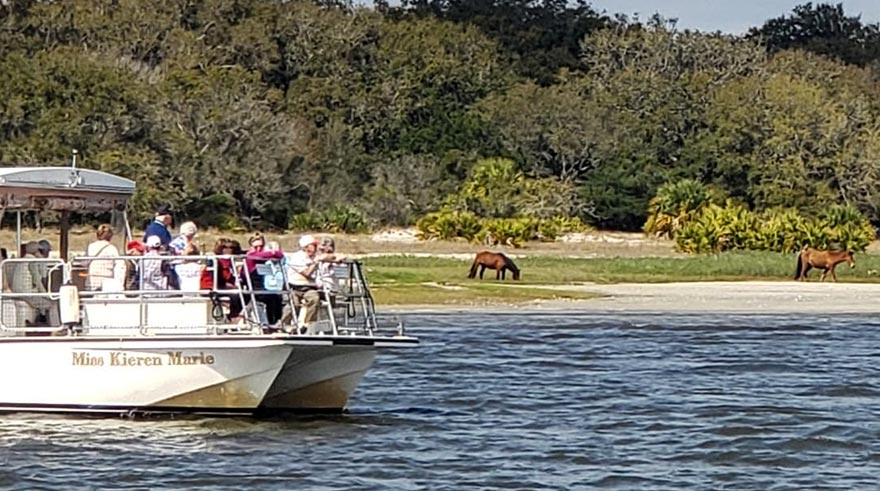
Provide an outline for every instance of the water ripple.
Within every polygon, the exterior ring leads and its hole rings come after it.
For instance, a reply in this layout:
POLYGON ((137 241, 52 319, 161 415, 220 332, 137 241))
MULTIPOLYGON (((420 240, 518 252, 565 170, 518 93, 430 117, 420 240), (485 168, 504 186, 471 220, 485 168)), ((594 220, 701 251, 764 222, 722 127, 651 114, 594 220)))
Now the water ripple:
POLYGON ((142 420, 9 414, 0 418, 0 488, 12 490, 49 489, 118 489, 283 490, 295 488, 323 490, 522 490, 551 489, 728 490, 873 489, 880 469, 880 367, 880 320, 860 316, 580 314, 581 313, 429 314, 409 316, 410 331, 424 340, 417 349, 384 352, 357 392, 346 415, 306 416, 287 419, 197 418, 142 420))

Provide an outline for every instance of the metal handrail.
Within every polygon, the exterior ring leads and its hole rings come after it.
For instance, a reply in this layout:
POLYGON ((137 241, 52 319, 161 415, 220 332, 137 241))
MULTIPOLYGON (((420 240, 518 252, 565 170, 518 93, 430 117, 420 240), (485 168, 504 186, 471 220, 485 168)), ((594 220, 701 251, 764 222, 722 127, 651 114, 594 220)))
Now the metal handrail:
MULTIPOLYGON (((266 289, 259 285, 255 285, 250 274, 246 273, 247 255, 215 255, 181 256, 159 255, 127 256, 77 256, 66 262, 56 258, 14 258, 4 261, 0 267, 0 285, 4 280, 4 274, 10 266, 19 263, 43 263, 53 266, 47 270, 49 292, 12 292, 5 288, 0 293, 0 302, 7 300, 25 301, 29 298, 42 298, 55 303, 56 309, 59 293, 50 291, 58 288, 51 282, 57 269, 62 269, 62 284, 71 281, 80 265, 96 260, 107 261, 125 261, 127 266, 133 264, 142 272, 144 261, 160 260, 165 263, 178 264, 187 261, 209 262, 213 286, 209 289, 188 290, 172 289, 143 289, 143 277, 139 278, 138 290, 120 290, 80 290, 80 295, 86 304, 93 300, 111 303, 130 303, 135 299, 140 307, 138 323, 145 335, 153 326, 147 326, 147 304, 159 300, 193 296, 209 300, 217 306, 217 298, 237 295, 243 306, 243 316, 249 329, 267 326, 259 317, 257 305, 259 295, 283 295, 292 315, 291 324, 296 327, 299 309, 294 301, 285 266, 280 269, 284 281, 280 291, 266 289), (221 289, 216 288, 220 272, 217 260, 230 260, 235 285, 221 289)), ((347 327, 349 317, 361 320, 350 326, 372 336, 379 327, 376 316, 374 300, 366 282, 360 261, 340 261, 347 269, 343 276, 338 273, 337 280, 342 288, 338 293, 327 287, 315 288, 323 294, 320 306, 324 310, 334 336, 340 335, 341 320, 334 311, 334 305, 338 305, 334 298, 342 299, 347 309, 355 309, 353 313, 347 310, 345 314, 345 323, 347 327)), ((12 332, 51 332, 60 330, 55 326, 8 326, 0 318, 0 329, 12 332)), ((236 325, 223 322, 212 310, 205 328, 224 326, 231 329, 236 325)), ((261 262, 276 261, 283 266, 283 262, 277 259, 262 259, 261 262)))

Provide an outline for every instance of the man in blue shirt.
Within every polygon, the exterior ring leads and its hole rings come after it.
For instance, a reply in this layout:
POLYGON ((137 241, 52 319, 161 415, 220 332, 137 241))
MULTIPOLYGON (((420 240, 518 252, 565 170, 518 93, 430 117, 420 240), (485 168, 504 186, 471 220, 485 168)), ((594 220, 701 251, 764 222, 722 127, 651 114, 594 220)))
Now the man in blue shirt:
POLYGON ((150 236, 158 236, 162 245, 168 245, 172 239, 170 231, 168 229, 172 222, 172 211, 170 207, 166 205, 162 205, 156 212, 155 220, 149 224, 146 229, 144 235, 144 241, 145 243, 150 236))

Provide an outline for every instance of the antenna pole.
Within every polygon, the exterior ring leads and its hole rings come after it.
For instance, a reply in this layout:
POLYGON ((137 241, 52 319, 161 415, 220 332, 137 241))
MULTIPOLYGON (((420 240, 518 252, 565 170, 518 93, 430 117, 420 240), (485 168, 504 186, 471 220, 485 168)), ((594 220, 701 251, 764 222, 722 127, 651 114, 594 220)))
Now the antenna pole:
POLYGON ((76 162, 78 151, 75 149, 73 149, 72 152, 72 168, 75 169, 76 169, 76 162))

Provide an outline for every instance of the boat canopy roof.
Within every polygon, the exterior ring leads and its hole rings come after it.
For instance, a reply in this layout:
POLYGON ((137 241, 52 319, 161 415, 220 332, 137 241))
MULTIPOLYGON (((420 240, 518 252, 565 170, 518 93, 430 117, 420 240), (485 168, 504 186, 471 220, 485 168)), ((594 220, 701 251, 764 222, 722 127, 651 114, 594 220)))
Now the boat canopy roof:
POLYGON ((70 167, 0 167, 0 208, 16 210, 94 211, 122 210, 134 192, 136 182, 122 177, 100 171, 70 167))

